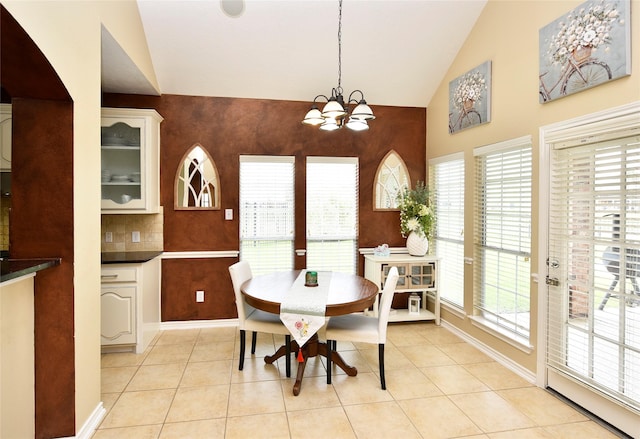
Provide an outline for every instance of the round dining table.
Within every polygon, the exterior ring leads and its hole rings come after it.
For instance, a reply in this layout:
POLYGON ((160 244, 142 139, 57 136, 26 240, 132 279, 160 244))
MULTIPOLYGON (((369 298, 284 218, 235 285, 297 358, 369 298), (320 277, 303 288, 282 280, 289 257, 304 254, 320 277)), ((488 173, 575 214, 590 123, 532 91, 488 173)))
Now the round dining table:
MULTIPOLYGON (((336 272, 332 272, 325 312, 326 317, 341 315, 364 311, 373 305, 379 291, 378 286, 369 280, 357 275, 336 272)), ((302 270, 292 270, 271 273, 257 276, 242 284, 241 291, 247 304, 264 311, 279 315, 281 303, 302 270)), ((295 340, 291 341, 290 352, 301 352, 302 356, 299 360, 296 379, 293 389, 293 394, 297 396, 300 391, 307 359, 320 355, 326 358, 328 350, 325 342, 319 342, 317 333, 301 347, 295 340)), ((331 359, 334 364, 339 367, 349 376, 357 376, 357 369, 347 364, 336 350, 331 350, 331 359)), ((281 346, 273 355, 264 357, 265 363, 271 364, 286 354, 286 346, 281 346)))

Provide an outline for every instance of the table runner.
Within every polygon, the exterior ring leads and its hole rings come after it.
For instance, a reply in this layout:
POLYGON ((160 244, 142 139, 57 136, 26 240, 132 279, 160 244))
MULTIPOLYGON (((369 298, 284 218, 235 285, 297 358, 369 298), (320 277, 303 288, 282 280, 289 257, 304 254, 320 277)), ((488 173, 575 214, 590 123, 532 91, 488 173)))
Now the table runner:
POLYGON ((292 335, 300 347, 304 345, 325 323, 325 310, 329 292, 332 273, 327 271, 317 273, 318 277, 318 286, 310 287, 305 286, 305 282, 306 270, 302 270, 294 282, 281 303, 280 311, 280 318, 285 325, 290 331, 292 335))

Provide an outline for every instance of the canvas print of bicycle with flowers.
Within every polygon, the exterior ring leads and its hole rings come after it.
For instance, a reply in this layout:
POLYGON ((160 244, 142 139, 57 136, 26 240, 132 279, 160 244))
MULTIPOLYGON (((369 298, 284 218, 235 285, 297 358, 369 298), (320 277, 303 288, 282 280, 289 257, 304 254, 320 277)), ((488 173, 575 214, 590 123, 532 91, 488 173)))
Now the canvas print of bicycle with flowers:
POLYGON ((449 83, 449 132, 452 133, 481 124, 486 123, 490 121, 490 102, 491 80, 491 60, 486 62, 462 75, 458 77, 449 83))
POLYGON ((630 4, 629 0, 589 0, 541 29, 539 33, 539 101, 543 103, 575 93, 630 74, 630 20, 629 14, 630 4))

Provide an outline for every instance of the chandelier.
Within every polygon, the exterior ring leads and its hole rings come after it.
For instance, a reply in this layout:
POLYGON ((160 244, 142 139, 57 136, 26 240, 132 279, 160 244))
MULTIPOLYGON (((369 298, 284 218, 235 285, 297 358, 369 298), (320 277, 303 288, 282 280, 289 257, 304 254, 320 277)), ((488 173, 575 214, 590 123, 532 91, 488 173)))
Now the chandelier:
POLYGON ((341 32, 342 10, 342 0, 339 0, 338 50, 338 86, 332 89, 330 98, 322 94, 315 97, 311 108, 307 113, 302 122, 304 124, 319 126, 321 130, 331 131, 339 129, 345 124, 348 128, 357 131, 369 130, 368 121, 375 119, 372 109, 367 105, 362 91, 356 90, 350 93, 346 103, 343 97, 343 90, 341 86, 341 32), (324 98, 327 102, 321 112, 316 103, 320 98, 324 98), (355 104, 355 107, 349 115, 349 104, 355 104), (357 98, 359 93, 360 100, 355 99, 354 94, 357 98))

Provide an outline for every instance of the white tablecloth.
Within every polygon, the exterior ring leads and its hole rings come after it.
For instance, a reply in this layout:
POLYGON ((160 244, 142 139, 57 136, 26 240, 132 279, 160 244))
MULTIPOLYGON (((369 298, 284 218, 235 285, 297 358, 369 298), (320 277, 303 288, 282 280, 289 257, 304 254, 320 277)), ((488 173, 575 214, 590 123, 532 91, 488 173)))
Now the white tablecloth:
POLYGON ((331 272, 318 272, 318 286, 310 287, 305 286, 305 280, 306 270, 302 270, 283 300, 281 304, 280 318, 290 331, 299 346, 303 346, 325 323, 325 312, 332 274, 331 272))

